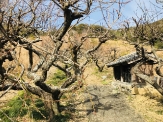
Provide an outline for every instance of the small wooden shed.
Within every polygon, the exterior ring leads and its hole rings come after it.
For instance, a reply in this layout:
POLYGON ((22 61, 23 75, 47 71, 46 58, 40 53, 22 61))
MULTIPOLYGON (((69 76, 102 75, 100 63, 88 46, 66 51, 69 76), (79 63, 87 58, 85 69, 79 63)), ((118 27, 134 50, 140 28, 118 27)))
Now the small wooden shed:
POLYGON ((153 65, 155 62, 156 61, 153 55, 148 54, 148 56, 141 58, 143 57, 139 55, 135 52, 130 54, 129 54, 121 57, 114 61, 109 63, 108 65, 107 63, 107 67, 113 67, 113 69, 114 79, 122 82, 139 82, 137 83, 142 82, 146 83, 141 79, 139 78, 133 73, 132 74, 132 70, 135 65, 142 60, 144 60, 144 58, 146 58, 144 64, 139 67, 140 70, 145 74, 149 76, 153 77, 154 73, 153 75, 153 65))

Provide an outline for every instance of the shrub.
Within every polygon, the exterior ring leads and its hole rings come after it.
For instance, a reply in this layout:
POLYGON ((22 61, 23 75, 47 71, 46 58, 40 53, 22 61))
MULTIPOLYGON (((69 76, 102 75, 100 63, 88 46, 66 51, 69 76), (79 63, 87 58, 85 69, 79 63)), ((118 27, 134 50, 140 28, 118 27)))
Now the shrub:
POLYGON ((36 99, 35 101, 31 99, 31 95, 30 94, 23 91, 20 91, 18 95, 12 99, 2 108, 1 107, 0 116, 1 120, 5 122, 10 122, 11 120, 16 121, 18 117, 22 117, 28 114, 30 117, 31 118, 35 119, 36 120, 45 119, 46 113, 45 109, 44 108, 44 104, 41 99, 36 99))
POLYGON ((158 49, 163 49, 163 42, 162 41, 158 41, 155 43, 155 47, 158 49))
POLYGON ((89 25, 85 24, 80 24, 78 25, 74 27, 73 26, 73 30, 77 31, 78 34, 81 34, 88 29, 89 25))

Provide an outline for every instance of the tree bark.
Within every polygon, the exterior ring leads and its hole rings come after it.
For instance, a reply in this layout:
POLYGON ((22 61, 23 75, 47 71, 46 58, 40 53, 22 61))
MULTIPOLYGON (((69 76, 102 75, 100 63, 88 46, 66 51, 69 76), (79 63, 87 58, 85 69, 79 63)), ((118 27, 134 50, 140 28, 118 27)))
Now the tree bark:
POLYGON ((52 94, 45 92, 43 92, 42 97, 44 99, 43 103, 44 102, 45 109, 47 113, 48 117, 47 115, 48 120, 46 121, 50 122, 54 122, 55 120, 55 116, 59 114, 60 113, 59 108, 59 100, 54 100, 53 96, 52 95, 52 94))
POLYGON ((139 62, 139 63, 135 65, 134 71, 135 75, 144 80, 154 87, 162 96, 163 94, 163 90, 159 84, 156 83, 158 82, 153 81, 150 77, 144 74, 139 70, 139 67, 142 63, 143 65, 143 62, 139 62))
POLYGON ((157 82, 152 81, 150 77, 141 73, 136 73, 136 75, 144 80, 154 87, 162 96, 163 94, 163 89, 159 86, 161 85, 157 84, 157 82))
POLYGON ((27 89, 27 90, 36 95, 42 98, 43 102, 44 102, 44 106, 47 113, 47 121, 50 122, 55 122, 55 117, 56 115, 60 114, 59 105, 60 105, 59 103, 59 99, 60 91, 58 90, 56 90, 51 93, 45 92, 45 91, 38 87, 33 87, 28 84, 24 84, 27 89))

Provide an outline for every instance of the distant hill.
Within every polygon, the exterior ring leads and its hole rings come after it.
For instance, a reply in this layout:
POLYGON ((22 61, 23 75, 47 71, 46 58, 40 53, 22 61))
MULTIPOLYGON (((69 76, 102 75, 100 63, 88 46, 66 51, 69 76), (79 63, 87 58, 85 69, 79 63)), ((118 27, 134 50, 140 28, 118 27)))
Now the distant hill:
POLYGON ((137 21, 138 26, 137 27, 135 23, 135 26, 127 28, 124 27, 124 28, 119 29, 115 31, 115 34, 118 39, 123 39, 123 38, 125 34, 126 39, 132 42, 137 42, 138 38, 139 40, 139 42, 143 42, 147 41, 147 39, 149 40, 150 44, 152 44, 156 46, 158 48, 163 48, 163 19, 156 21, 151 23, 147 21, 141 20, 138 22, 137 21), (125 32, 127 33, 124 33, 125 32))

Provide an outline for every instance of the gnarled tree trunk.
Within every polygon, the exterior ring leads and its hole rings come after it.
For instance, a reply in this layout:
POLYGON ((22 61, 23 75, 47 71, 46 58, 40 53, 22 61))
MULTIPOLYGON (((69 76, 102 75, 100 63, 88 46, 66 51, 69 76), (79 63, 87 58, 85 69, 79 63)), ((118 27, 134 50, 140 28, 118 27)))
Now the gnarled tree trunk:
POLYGON ((140 71, 138 67, 143 63, 141 62, 139 63, 135 66, 134 71, 135 75, 144 80, 154 87, 162 96, 163 94, 163 90, 159 84, 151 79, 150 77, 144 74, 140 71))
POLYGON ((57 94, 56 92, 55 97, 51 94, 46 92, 43 92, 42 95, 43 100, 45 109, 48 115, 47 117, 49 122, 54 122, 55 120, 55 116, 59 114, 60 113, 59 106, 59 100, 55 98, 58 98, 59 94, 57 94))

